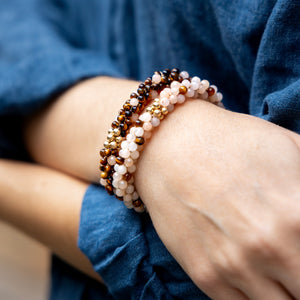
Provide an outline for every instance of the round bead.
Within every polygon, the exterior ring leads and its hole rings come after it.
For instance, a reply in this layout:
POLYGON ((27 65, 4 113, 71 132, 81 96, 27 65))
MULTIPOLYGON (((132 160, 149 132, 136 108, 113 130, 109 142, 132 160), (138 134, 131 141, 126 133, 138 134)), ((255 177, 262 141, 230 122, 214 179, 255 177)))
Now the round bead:
POLYGON ((130 130, 130 134, 135 135, 135 133, 136 127, 132 127, 130 130))
POLYGON ((141 121, 145 122, 149 122, 151 119, 151 114, 148 112, 146 112, 142 114, 139 118, 141 121))
POLYGON ((209 87, 210 83, 209 85, 209 81, 205 80, 202 80, 201 83, 203 86, 205 90, 209 87))
POLYGON ((130 151, 127 149, 122 149, 119 151, 119 155, 123 158, 128 158, 130 155, 130 151))
POLYGON ((204 100, 207 100, 208 98, 208 94, 209 93, 205 92, 201 94, 199 94, 199 97, 204 100))
POLYGON ((173 111, 175 107, 174 104, 169 104, 167 107, 168 111, 171 112, 173 111))
POLYGON ((198 82, 196 83, 200 84, 201 80, 198 76, 194 76, 191 80, 193 82, 198 82))
POLYGON ((139 205, 141 206, 135 206, 133 207, 134 209, 137 213, 143 213, 145 210, 144 205, 139 205))
POLYGON ((139 156, 139 152, 137 151, 135 151, 131 153, 131 158, 133 159, 137 159, 139 156))
POLYGON ((125 195, 125 191, 121 189, 117 188, 115 192, 116 195, 120 197, 124 196, 125 195))
POLYGON ((192 83, 188 80, 187 79, 183 80, 181 84, 187 88, 189 88, 191 84, 192 83))
POLYGON ((136 127, 135 134, 137 137, 142 137, 144 133, 144 129, 142 127, 138 127, 137 129, 136 127))
POLYGON ((152 124, 149 122, 145 122, 143 125, 143 129, 146 131, 151 131, 152 127, 152 124))
POLYGON ((137 98, 133 98, 131 99, 130 100, 130 105, 133 106, 137 106, 139 102, 137 98))
POLYGON ((181 94, 177 96, 177 102, 181 104, 182 103, 185 101, 185 96, 181 94))
POLYGON ((116 171, 113 175, 113 179, 117 181, 121 180, 122 179, 122 175, 117 172, 116 171))
POLYGON ((161 76, 158 74, 154 74, 152 77, 152 81, 155 85, 156 84, 160 83, 161 79, 161 76))
POLYGON ((190 88, 187 90, 186 96, 190 98, 194 96, 194 90, 190 88))
POLYGON ((120 182, 119 180, 119 184, 118 187, 123 190, 126 189, 128 184, 127 183, 125 180, 121 180, 120 182))
POLYGON ((116 161, 115 162, 116 157, 112 155, 110 156, 109 156, 107 160, 108 164, 112 166, 115 165, 116 161))
POLYGON ((172 104, 176 104, 177 102, 177 96, 175 95, 171 95, 169 99, 170 103, 172 104))
POLYGON ((118 188, 119 182, 119 180, 113 180, 112 184, 114 188, 118 188))
POLYGON ((130 157, 126 159, 125 160, 124 165, 127 167, 129 167, 133 165, 134 163, 133 159, 130 157))
POLYGON ((166 107, 167 106, 171 103, 170 102, 168 98, 162 98, 160 101, 161 105, 166 107))
POLYGON ((215 92, 216 94, 218 90, 217 86, 213 85, 209 86, 215 90, 215 92))
POLYGON ((156 117, 154 117, 151 119, 151 123, 153 127, 155 127, 159 126, 160 122, 160 119, 156 117))
POLYGON ((104 186, 108 185, 107 184, 107 181, 105 179, 101 178, 100 180, 100 184, 104 186))
POLYGON ((144 137, 145 139, 149 139, 151 136, 151 131, 146 131, 144 135, 144 137))
POLYGON ((132 203, 132 195, 124 195, 123 198, 124 205, 129 209, 132 209, 134 207, 132 203))
POLYGON ((130 173, 134 173, 136 170, 136 166, 133 164, 132 166, 128 167, 128 172, 130 173))
POLYGON ((127 171, 127 169, 125 165, 120 165, 118 168, 117 172, 121 175, 124 175, 127 171))
POLYGON ((190 87, 191 89, 195 91, 196 89, 197 91, 199 87, 199 83, 194 81, 192 81, 190 87))
POLYGON ((132 199, 133 201, 138 199, 139 197, 138 193, 135 191, 132 195, 132 199))
POLYGON ((170 86, 171 86, 171 91, 172 93, 172 89, 175 88, 179 89, 180 85, 181 85, 180 82, 176 81, 173 81, 170 86))
POLYGON ((160 92, 160 97, 163 98, 164 97, 169 98, 169 97, 171 94, 171 89, 169 88, 164 88, 166 89, 162 90, 161 94, 160 92))
POLYGON ((128 180, 128 184, 133 184, 134 182, 134 177, 133 176, 128 180))
POLYGON ((189 77, 189 73, 185 71, 181 71, 183 72, 180 72, 180 76, 184 79, 190 78, 189 77))
POLYGON ((132 152, 136 151, 137 149, 137 144, 134 142, 130 142, 130 143, 128 147, 129 151, 132 152))
POLYGON ((126 136, 126 138, 129 143, 134 141, 135 139, 135 135, 134 135, 130 133, 126 136))
POLYGON ((135 113, 131 115, 133 116, 131 118, 133 122, 136 122, 138 119, 139 115, 135 113))
POLYGON ((171 91, 171 95, 178 95, 179 93, 179 88, 172 88, 171 91))
POLYGON ((117 164, 114 165, 114 170, 117 172, 119 168, 119 165, 117 164))
POLYGON ((133 193, 135 189, 133 185, 131 184, 129 184, 126 189, 126 193, 128 194, 132 194, 133 193))
POLYGON ((122 149, 128 149, 128 143, 129 145, 128 141, 124 140, 126 141, 122 141, 121 146, 122 149))
POLYGON ((222 93, 218 92, 217 95, 219 103, 221 100, 222 102, 223 97, 222 93))

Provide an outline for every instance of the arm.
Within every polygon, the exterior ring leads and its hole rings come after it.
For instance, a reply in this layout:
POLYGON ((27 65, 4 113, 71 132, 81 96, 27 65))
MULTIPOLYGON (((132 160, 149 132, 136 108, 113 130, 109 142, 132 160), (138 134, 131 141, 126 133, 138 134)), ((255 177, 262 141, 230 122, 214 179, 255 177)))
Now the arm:
POLYGON ((0 218, 14 226, 42 243, 48 247, 56 254, 73 266, 95 279, 101 281, 100 277, 93 269, 91 264, 88 260, 80 251, 77 246, 77 240, 81 203, 88 184, 47 168, 31 164, 12 161, 2 159, 0 162, 0 218))
MULTIPOLYGON (((272 299, 289 299, 289 294, 299 297, 299 253, 297 249, 299 225, 299 183, 300 173, 299 136, 287 130, 256 118, 223 110, 203 102, 195 101, 181 106, 173 112, 154 135, 141 158, 136 176, 138 190, 148 207, 155 226, 161 238, 170 251, 198 286, 213 298, 262 299, 267 291, 272 299), (275 267, 270 269, 269 260, 275 267)), ((101 146, 110 123, 123 102, 136 85, 132 82, 103 78, 97 78, 80 84, 63 95, 52 105, 28 122, 25 132, 26 141, 33 158, 38 162, 88 180, 97 181, 98 150, 101 146), (69 149, 67 154, 60 149, 69 149)))

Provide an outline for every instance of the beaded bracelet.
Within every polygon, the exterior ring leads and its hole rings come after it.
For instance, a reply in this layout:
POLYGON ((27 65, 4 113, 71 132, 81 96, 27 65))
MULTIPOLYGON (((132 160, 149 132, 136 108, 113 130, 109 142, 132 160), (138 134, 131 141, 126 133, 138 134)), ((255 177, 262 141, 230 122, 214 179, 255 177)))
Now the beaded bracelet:
POLYGON ((190 78, 186 71, 181 72, 177 69, 167 69, 162 72, 156 71, 153 76, 146 79, 144 83, 140 84, 137 93, 132 93, 129 100, 126 101, 108 132, 107 139, 104 143, 104 147, 100 152, 101 157, 100 164, 101 175, 100 184, 102 184, 110 195, 114 195, 126 205, 129 209, 133 208, 138 212, 143 212, 145 207, 134 187, 134 177, 133 175, 136 170, 136 163, 144 144, 151 136, 152 129, 158 126, 168 113, 173 111, 176 104, 184 103, 186 99, 196 98, 202 100, 208 101, 221 107, 223 107, 221 102, 223 97, 221 93, 217 92, 217 87, 211 84, 206 80, 201 81, 199 77, 190 78), (146 112, 142 111, 146 108, 146 112))

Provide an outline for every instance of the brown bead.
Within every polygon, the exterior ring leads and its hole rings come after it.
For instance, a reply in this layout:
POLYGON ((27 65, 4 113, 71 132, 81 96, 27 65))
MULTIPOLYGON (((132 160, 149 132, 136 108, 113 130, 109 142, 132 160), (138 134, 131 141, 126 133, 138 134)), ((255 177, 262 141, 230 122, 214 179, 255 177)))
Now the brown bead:
POLYGON ((124 158, 123 158, 119 156, 117 157, 116 158, 116 163, 121 164, 125 163, 124 162, 124 158))
POLYGON ((106 156, 110 156, 111 154, 111 149, 105 149, 105 154, 106 156))
POLYGON ((126 111, 130 111, 131 107, 131 105, 127 103, 128 104, 124 104, 123 107, 124 111, 125 109, 125 113, 126 115, 126 111))
POLYGON ((138 96, 134 91, 132 94, 131 92, 130 98, 136 98, 138 96))
POLYGON ((131 173, 127 173, 124 175, 124 179, 127 181, 129 181, 132 177, 133 175, 131 173))
POLYGON ((125 116, 128 118, 132 116, 132 111, 130 110, 126 111, 125 112, 125 116))
POLYGON ((120 137, 125 137, 126 135, 126 130, 122 130, 120 135, 122 136, 120 137))
POLYGON ((105 169, 105 165, 100 164, 99 168, 101 172, 102 170, 104 173, 105 169))
POLYGON ((121 136, 117 136, 119 137, 116 137, 116 141, 118 144, 122 142, 123 138, 121 136))
POLYGON ((138 92, 139 95, 141 95, 145 94, 146 91, 145 88, 138 88, 137 92, 138 92))
POLYGON ((108 184, 105 186, 106 191, 111 195, 115 194, 113 192, 113 186, 108 184))
POLYGON ((144 138, 142 137, 136 137, 135 142, 135 143, 139 145, 143 145, 144 143, 144 138))
POLYGON ((163 83, 167 83, 168 81, 168 77, 164 76, 161 77, 161 82, 163 83))
POLYGON ((121 131, 122 130, 127 130, 128 129, 128 125, 125 123, 121 123, 119 127, 121 131))
POLYGON ((141 200, 137 199, 138 200, 134 200, 132 203, 134 207, 140 207, 142 204, 141 200))
POLYGON ((118 154, 118 150, 116 149, 112 149, 111 151, 111 155, 117 156, 118 154))
POLYGON ((106 179, 108 177, 108 173, 104 171, 103 172, 102 171, 100 175, 102 179, 106 179))
POLYGON ((121 195, 121 197, 116 195, 115 196, 118 200, 123 201, 123 197, 121 195))
POLYGON ((145 85, 151 85, 152 83, 152 79, 153 78, 149 77, 145 80, 144 84, 145 82, 145 85))
POLYGON ((179 91, 180 94, 186 94, 187 90, 188 89, 184 86, 180 86, 179 91))
POLYGON ((107 184, 112 185, 113 178, 114 177, 110 176, 106 179, 107 184))
POLYGON ((119 115, 124 115, 125 114, 125 110, 124 109, 120 109, 119 111, 119 115))
POLYGON ((112 124, 112 128, 118 128, 119 126, 119 122, 115 121, 113 121, 112 124))
POLYGON ((208 96, 211 96, 215 94, 215 89, 211 87, 210 87, 206 90, 208 94, 208 96))
POLYGON ((137 97, 137 98, 140 103, 144 103, 145 101, 145 100, 144 96, 141 95, 137 97))
POLYGON ((118 119, 119 122, 124 122, 125 118, 126 118, 124 114, 120 115, 119 115, 117 119, 118 119))
POLYGON ((100 159, 100 163, 103 165, 107 164, 107 157, 106 156, 100 159))
POLYGON ((126 119, 125 122, 129 127, 131 126, 133 122, 129 119, 126 119))
POLYGON ((138 112, 137 109, 139 108, 136 106, 132 106, 131 111, 134 113, 138 112))
POLYGON ((181 71, 177 68, 173 68, 171 72, 173 72, 179 74, 180 72, 181 71))
POLYGON ((100 155, 101 157, 105 157, 106 155, 106 150, 108 150, 104 148, 100 150, 100 155))
POLYGON ((138 119, 135 123, 135 125, 139 127, 143 126, 143 121, 142 121, 138 119))
POLYGON ((109 173, 111 169, 111 167, 108 163, 105 167, 105 172, 109 173))

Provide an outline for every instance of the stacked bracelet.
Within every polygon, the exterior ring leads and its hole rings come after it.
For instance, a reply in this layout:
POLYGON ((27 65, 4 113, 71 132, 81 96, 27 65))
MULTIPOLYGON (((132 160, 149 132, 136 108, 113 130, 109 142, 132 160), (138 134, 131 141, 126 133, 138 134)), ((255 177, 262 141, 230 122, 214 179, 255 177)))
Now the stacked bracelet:
POLYGON ((158 126, 168 113, 172 112, 176 104, 184 103, 186 99, 193 98, 208 101, 222 107, 222 94, 217 91, 217 87, 209 84, 208 80, 202 80, 198 77, 190 78, 186 71, 181 72, 177 69, 167 70, 160 72, 156 72, 153 76, 146 79, 144 83, 140 84, 137 92, 130 95, 130 99, 126 101, 108 132, 107 139, 104 143, 104 147, 100 152, 101 158, 100 163, 101 177, 100 182, 106 189, 110 195, 115 195, 118 199, 123 201, 128 208, 133 208, 138 212, 143 212, 145 207, 136 190, 134 184, 134 173, 136 170, 136 163, 143 148, 145 141, 150 138, 152 129, 158 126))

